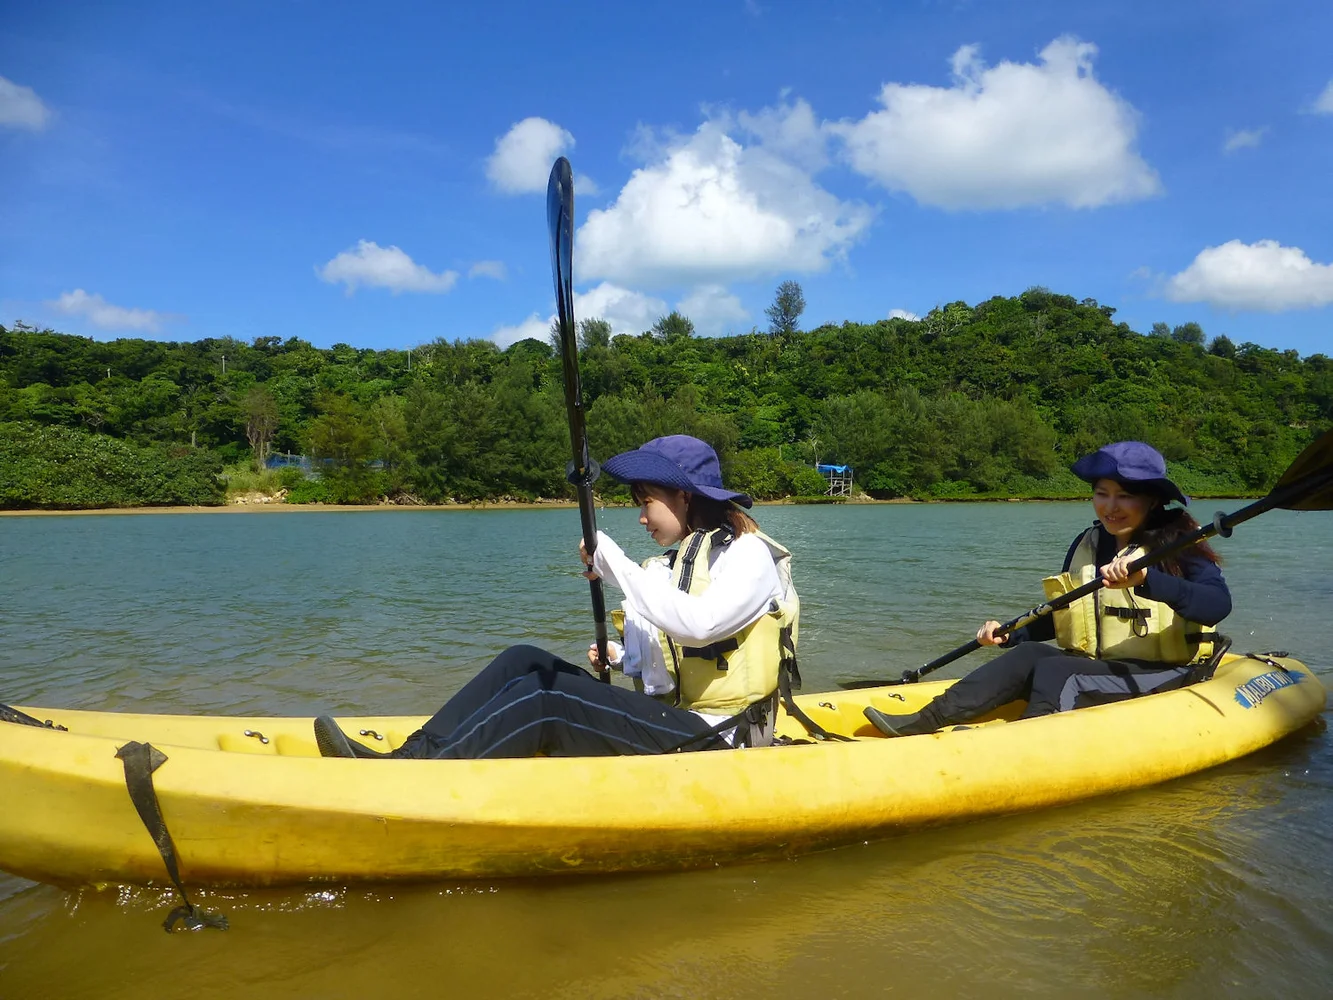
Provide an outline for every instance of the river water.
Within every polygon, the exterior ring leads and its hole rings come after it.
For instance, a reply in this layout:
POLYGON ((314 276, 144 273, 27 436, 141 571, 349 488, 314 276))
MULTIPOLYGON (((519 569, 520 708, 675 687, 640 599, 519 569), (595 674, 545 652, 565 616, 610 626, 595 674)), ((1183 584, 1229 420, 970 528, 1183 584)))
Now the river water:
MULTIPOLYGON (((165 893, 138 889, 65 891, 0 875, 0 997, 338 997, 450 995, 521 997, 1231 997, 1328 995, 1333 969, 1333 747, 1322 724, 1249 758, 1155 788, 1046 811, 932 830, 784 861, 674 874, 595 879, 205 892, 204 905, 229 913, 232 930, 167 936, 157 927, 171 902, 165 893)), ((526 640, 578 658, 591 636, 587 583, 578 575, 576 510, 523 511, 266 512, 0 518, 0 700, 47 706, 213 714, 428 713, 504 645, 526 640)), ((967 640, 984 617, 1010 618, 1039 599, 1039 578, 1057 566, 1071 537, 1092 519, 1088 504, 992 503, 759 508, 762 526, 793 549, 803 602, 802 665, 809 691, 852 677, 892 676, 967 640)), ((1333 666, 1333 515, 1275 511, 1245 524, 1218 544, 1238 609, 1223 626, 1239 650, 1290 649, 1329 681, 1333 666)), ((628 509, 606 510, 599 520, 635 556, 655 551, 628 509)), ((981 662, 977 653, 941 672, 955 677, 981 662)))

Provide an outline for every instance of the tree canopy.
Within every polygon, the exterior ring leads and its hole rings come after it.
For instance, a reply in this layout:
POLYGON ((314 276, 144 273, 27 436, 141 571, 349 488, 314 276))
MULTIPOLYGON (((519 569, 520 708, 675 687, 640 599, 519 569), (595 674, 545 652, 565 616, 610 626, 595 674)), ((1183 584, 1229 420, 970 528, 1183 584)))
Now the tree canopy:
MULTIPOLYGON (((1142 335, 1113 320, 1113 308, 1035 288, 1017 296, 941 306, 920 319, 829 325, 776 337, 755 333, 719 338, 695 337, 689 319, 675 312, 638 336, 617 335, 590 320, 580 325, 582 378, 594 455, 600 459, 664 433, 695 433, 719 449, 730 483, 763 499, 809 490, 813 460, 853 465, 857 483, 875 496, 952 497, 1079 494, 1083 488, 1065 471, 1074 458, 1114 439, 1137 438, 1159 447, 1188 492, 1243 493, 1265 490, 1313 436, 1333 424, 1333 361, 1204 335, 1196 323, 1142 335)), ((106 342, 18 326, 0 330, 0 459, 11 471, 33 461, 36 428, 60 428, 77 439, 112 439, 154 457, 200 453, 216 464, 246 462, 260 449, 317 456, 333 499, 351 502, 400 493, 428 502, 570 496, 563 474, 568 450, 558 356, 549 343, 529 339, 502 350, 489 340, 437 341, 407 351, 314 346, 299 337, 219 338, 181 344, 128 338, 106 342)), ((7 506, 44 505, 40 494, 3 493, 7 506)), ((603 479, 598 491, 618 495, 603 479)))
POLYGON ((765 310, 770 322, 770 333, 777 335, 786 335, 796 331, 800 315, 805 311, 805 300, 800 283, 790 280, 781 283, 776 290, 773 304, 765 310))

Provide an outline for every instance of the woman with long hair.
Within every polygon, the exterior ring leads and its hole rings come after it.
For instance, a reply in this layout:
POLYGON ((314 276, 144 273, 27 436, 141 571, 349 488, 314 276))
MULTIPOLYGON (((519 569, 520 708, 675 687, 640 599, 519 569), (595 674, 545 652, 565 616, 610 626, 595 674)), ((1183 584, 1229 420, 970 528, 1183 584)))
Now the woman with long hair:
MULTIPOLYGON (((315 720, 316 740, 324 756, 458 758, 639 754, 765 745, 771 741, 783 658, 793 654, 800 604, 791 580, 790 552, 762 533, 747 512, 752 498, 723 486, 718 456, 707 443, 684 434, 658 438, 603 463, 604 472, 627 484, 640 508, 639 522, 667 553, 637 564, 601 531, 591 558, 579 544, 588 577, 602 577, 624 592, 623 643, 611 643, 610 664, 635 680, 635 690, 600 682, 592 673, 535 646, 521 645, 504 650, 400 747, 384 755, 348 738, 328 715, 315 720)), ((595 646, 588 652, 591 666, 601 667, 595 646)))
POLYGON ((915 714, 893 716, 868 707, 864 714, 888 736, 920 735, 977 718, 1015 700, 1027 700, 1023 719, 1168 690, 1187 684, 1201 643, 1208 641, 1204 628, 1217 624, 1231 612, 1231 598, 1215 552, 1205 543, 1197 544, 1150 567, 1130 574, 1128 566, 1142 555, 1198 529, 1198 524, 1184 508, 1189 498, 1168 478, 1162 455, 1144 443, 1128 441, 1108 445, 1074 463, 1071 471, 1092 485, 1095 522, 1072 542, 1059 575, 1044 581, 1048 600, 1100 577, 1105 588, 1004 637, 995 636, 1001 623, 987 620, 976 633, 979 644, 1004 646, 1008 651, 965 676, 915 714))

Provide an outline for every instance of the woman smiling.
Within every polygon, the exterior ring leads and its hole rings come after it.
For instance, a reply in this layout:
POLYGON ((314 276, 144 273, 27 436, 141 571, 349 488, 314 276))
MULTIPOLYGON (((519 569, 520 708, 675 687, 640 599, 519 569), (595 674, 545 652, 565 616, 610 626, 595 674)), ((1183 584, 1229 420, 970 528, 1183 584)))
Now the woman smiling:
POLYGON ((1218 624, 1231 610, 1230 594, 1212 548, 1202 542, 1152 567, 1131 573, 1128 567, 1146 551, 1162 547, 1199 527, 1183 507, 1189 500, 1167 476, 1163 456, 1145 443, 1129 441, 1108 445, 1076 462, 1071 471, 1092 485, 1096 522, 1076 538, 1067 553, 1061 574, 1044 580, 1048 600, 1101 577, 1104 588, 1007 636, 996 636, 1000 622, 986 621, 976 633, 980 645, 1002 645, 1009 651, 967 675, 917 713, 895 717, 867 707, 865 715, 889 736, 917 735, 976 718, 1014 700, 1027 700, 1023 719, 1177 688, 1187 683, 1204 634, 1203 627, 1218 624))

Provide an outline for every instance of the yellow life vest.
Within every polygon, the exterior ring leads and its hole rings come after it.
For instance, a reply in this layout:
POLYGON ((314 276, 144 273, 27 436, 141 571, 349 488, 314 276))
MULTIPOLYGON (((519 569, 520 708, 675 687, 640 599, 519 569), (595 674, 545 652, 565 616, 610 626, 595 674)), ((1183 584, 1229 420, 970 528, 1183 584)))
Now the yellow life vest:
MULTIPOLYGON (((1065 650, 1103 660, 1133 659, 1164 663, 1188 664, 1198 657, 1202 627, 1183 618, 1168 604, 1136 596, 1133 588, 1103 588, 1053 613, 1057 642, 1065 650)), ((1047 601, 1071 591, 1097 578, 1096 543, 1098 528, 1094 525, 1082 536, 1074 550, 1068 571, 1042 580, 1047 601)), ((1136 558, 1143 554, 1139 546, 1131 546, 1125 552, 1136 558)))
MULTIPOLYGON (((762 532, 754 532, 771 550, 784 597, 771 603, 769 611, 734 635, 702 647, 689 647, 659 631, 659 639, 669 673, 676 685, 675 702, 685 709, 716 715, 734 715, 774 694, 778 687, 779 671, 785 654, 793 657, 799 625, 799 600, 791 580, 791 552, 762 532)), ((654 558, 670 562, 672 583, 679 589, 696 596, 709 587, 710 553, 734 541, 729 529, 693 532, 682 541, 678 552, 654 558)))

